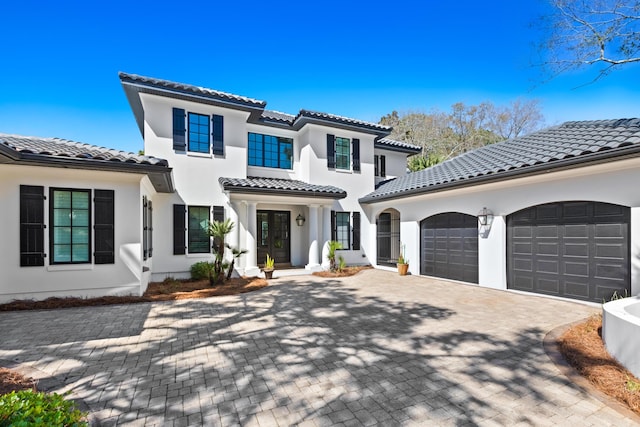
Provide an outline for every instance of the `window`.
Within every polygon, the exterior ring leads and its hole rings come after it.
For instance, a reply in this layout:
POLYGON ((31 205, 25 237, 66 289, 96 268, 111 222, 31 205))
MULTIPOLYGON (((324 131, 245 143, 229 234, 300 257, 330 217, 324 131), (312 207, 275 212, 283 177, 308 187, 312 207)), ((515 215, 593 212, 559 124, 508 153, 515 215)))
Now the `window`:
POLYGON ((219 115, 205 115, 189 112, 187 116, 185 109, 173 108, 173 149, 177 151, 186 151, 188 142, 188 151, 204 153, 208 154, 211 152, 215 155, 224 155, 224 117, 219 115), (188 117, 188 133, 185 124, 185 117, 188 117))
POLYGON ((209 206, 189 206, 188 211, 188 253, 211 253, 210 240, 208 233, 209 219, 209 206))
POLYGON ((332 240, 340 242, 344 250, 360 250, 360 212, 338 212, 332 211, 331 218, 332 240))
POLYGON ((90 204, 90 190, 62 189, 51 189, 51 200, 52 206, 50 214, 52 226, 50 240, 52 259, 52 264, 77 263, 90 263, 90 225, 91 221, 90 204))
POLYGON ((378 177, 386 177, 386 157, 383 155, 375 155, 374 158, 374 168, 375 176, 378 177))
POLYGON ((208 153, 210 152, 209 147, 209 116, 193 113, 188 113, 189 124, 188 131, 188 150, 193 152, 208 153))
POLYGON ((336 169, 343 169, 348 170, 351 168, 350 163, 351 154, 350 151, 351 142, 348 138, 336 137, 335 140, 335 165, 336 169))
POLYGON ((260 166, 273 168, 292 169, 293 145, 293 139, 253 133, 248 133, 248 162, 250 166, 260 166))
POLYGON ((335 240, 341 243, 343 249, 347 249, 350 248, 350 214, 347 212, 336 212, 336 233, 335 240))

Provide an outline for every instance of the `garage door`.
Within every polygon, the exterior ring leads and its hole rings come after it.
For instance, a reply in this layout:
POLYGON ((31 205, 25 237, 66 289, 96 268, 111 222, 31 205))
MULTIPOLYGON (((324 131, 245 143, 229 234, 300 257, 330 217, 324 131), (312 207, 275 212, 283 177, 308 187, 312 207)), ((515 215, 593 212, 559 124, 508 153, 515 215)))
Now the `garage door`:
POLYGON ((460 213, 444 213, 427 218, 421 222, 421 274, 474 283, 478 283, 478 224, 477 217, 460 213))
POLYGON ((559 202, 531 207, 512 214, 507 219, 508 288, 576 299, 597 302, 610 299, 614 291, 630 293, 630 270, 629 227, 630 211, 629 207, 597 202, 559 202))

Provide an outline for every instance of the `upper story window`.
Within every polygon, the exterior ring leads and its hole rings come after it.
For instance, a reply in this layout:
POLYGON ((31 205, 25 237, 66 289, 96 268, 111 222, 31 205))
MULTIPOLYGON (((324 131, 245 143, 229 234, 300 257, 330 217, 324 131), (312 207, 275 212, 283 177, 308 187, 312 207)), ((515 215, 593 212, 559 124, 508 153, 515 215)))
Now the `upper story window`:
POLYGON ((376 177, 386 177, 386 156, 384 155, 374 155, 374 173, 376 177))
POLYGON ((187 114, 184 109, 177 108, 173 108, 173 149, 177 151, 187 151, 207 154, 212 153, 215 155, 224 155, 224 117, 219 115, 206 115, 190 112, 187 114))
POLYGON ((188 113, 189 120, 188 135, 188 150, 193 152, 208 153, 210 152, 209 145, 209 116, 193 113, 188 113))
POLYGON ((274 168, 288 169, 292 169, 293 147, 293 140, 290 138, 279 137, 254 133, 248 133, 248 164, 251 166, 258 166, 274 168))
POLYGON ((351 139, 342 137, 337 137, 327 133, 327 165, 329 169, 350 170, 356 172, 360 172, 360 140, 356 138, 351 139))
POLYGON ((336 137, 335 140, 336 169, 340 169, 351 170, 351 149, 350 151, 351 142, 349 138, 336 137))

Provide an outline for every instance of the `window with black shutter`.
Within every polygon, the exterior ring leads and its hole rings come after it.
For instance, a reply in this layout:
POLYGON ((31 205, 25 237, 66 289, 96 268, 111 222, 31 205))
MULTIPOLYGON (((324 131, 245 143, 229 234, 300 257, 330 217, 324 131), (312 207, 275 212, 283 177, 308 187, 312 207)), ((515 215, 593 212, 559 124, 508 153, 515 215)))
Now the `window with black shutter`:
POLYGON ((45 227, 44 208, 44 201, 45 199, 43 186, 34 186, 20 185, 20 266, 44 266, 44 231, 45 227))
POLYGON ((353 171, 360 171, 360 140, 355 138, 353 139, 352 140, 352 148, 353 164, 352 169, 353 167, 353 171))
MULTIPOLYGON (((225 219, 225 215, 224 206, 213 206, 212 211, 212 217, 214 222, 223 222, 225 219)), ((212 248, 214 252, 217 252, 218 248, 218 247, 221 243, 218 238, 213 238, 212 244, 212 248)))
POLYGON ((186 209, 185 205, 181 204, 173 204, 173 253, 175 255, 184 255, 186 251, 186 241, 185 237, 186 229, 186 209))
POLYGON ((114 190, 95 190, 94 195, 94 238, 95 242, 94 259, 94 264, 114 264, 114 216, 115 212, 114 205, 114 190))
POLYGON ((224 120, 223 116, 217 115, 213 115, 211 121, 212 119, 212 139, 213 155, 224 155, 224 120))
POLYGON ((147 260, 148 256, 147 234, 148 232, 148 201, 146 196, 143 196, 142 207, 143 231, 142 237, 143 249, 143 260, 147 260))
POLYGON ((329 169, 335 169, 336 162, 335 151, 335 136, 330 134, 327 134, 327 165, 329 169))
POLYGON ((148 220, 147 224, 148 232, 148 241, 147 245, 148 251, 148 257, 151 258, 153 253, 153 210, 152 201, 148 201, 148 220))
POLYGON ((360 250, 360 212, 353 212, 352 217, 352 250, 360 250))
POLYGON ((380 155, 380 170, 379 168, 380 173, 380 177, 386 177, 386 156, 382 155, 381 157, 380 155))
POLYGON ((173 108, 173 150, 184 151, 186 150, 186 130, 185 117, 186 119, 185 109, 173 108))

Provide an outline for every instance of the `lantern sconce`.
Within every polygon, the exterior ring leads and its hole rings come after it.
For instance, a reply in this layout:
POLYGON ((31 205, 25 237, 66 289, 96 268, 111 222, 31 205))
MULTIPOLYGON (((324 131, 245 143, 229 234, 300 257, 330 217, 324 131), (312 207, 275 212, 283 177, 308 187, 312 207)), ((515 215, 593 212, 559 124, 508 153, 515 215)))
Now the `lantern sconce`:
POLYGON ((482 237, 486 238, 488 236, 494 217, 493 212, 484 207, 477 215, 479 224, 479 233, 482 237))
POLYGON ((306 220, 304 216, 300 213, 296 218, 295 220, 298 226, 303 226, 306 220))

